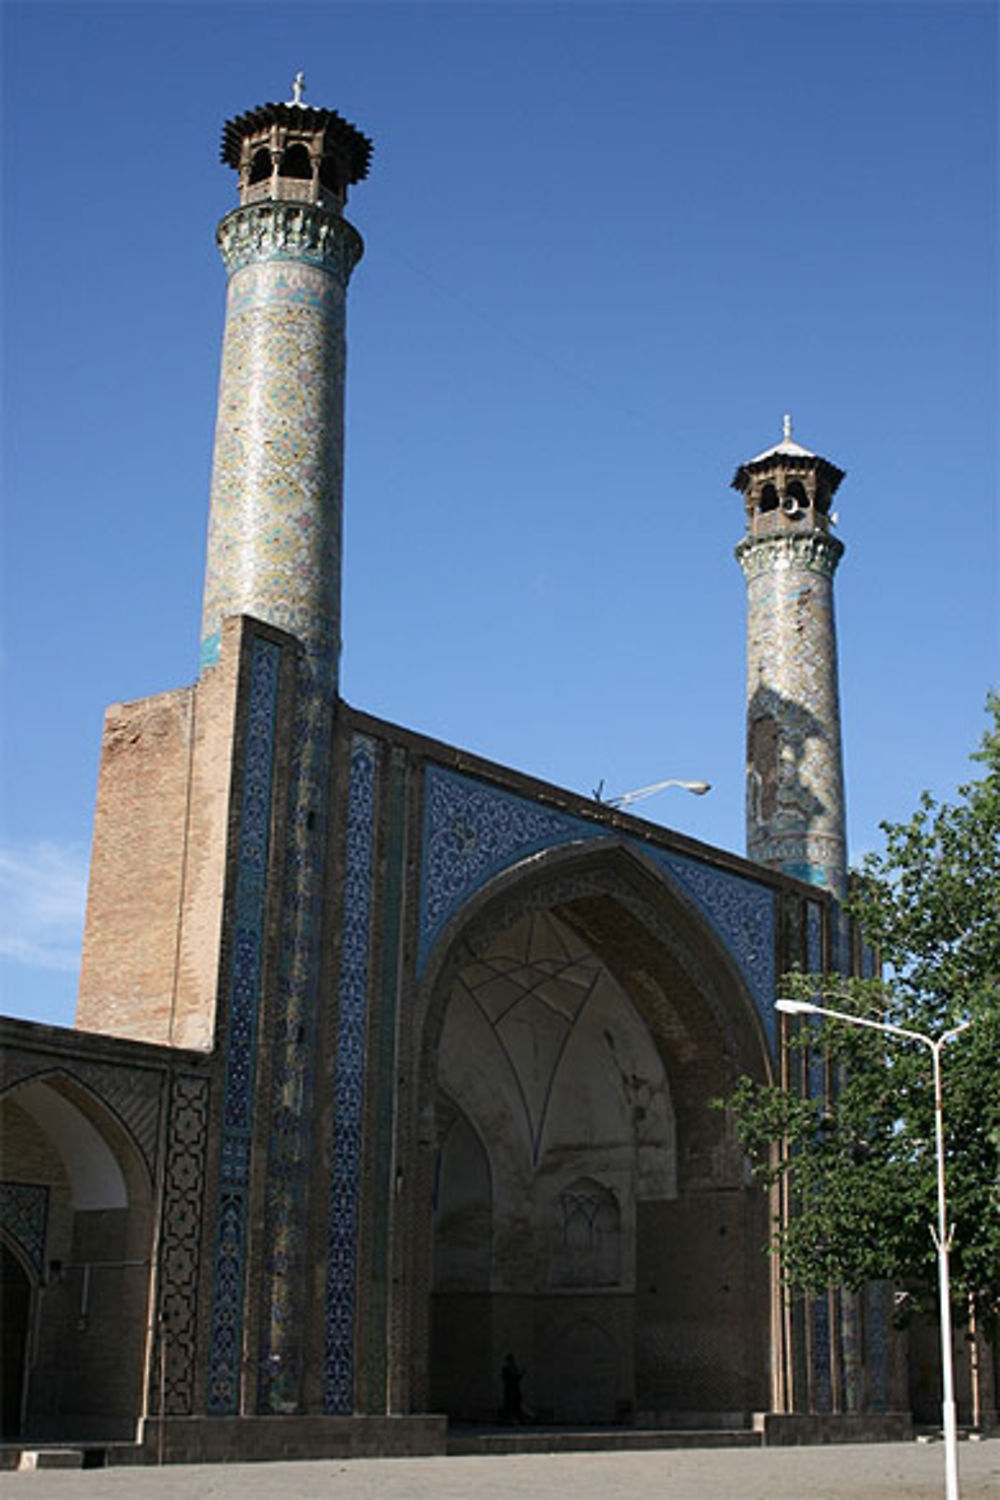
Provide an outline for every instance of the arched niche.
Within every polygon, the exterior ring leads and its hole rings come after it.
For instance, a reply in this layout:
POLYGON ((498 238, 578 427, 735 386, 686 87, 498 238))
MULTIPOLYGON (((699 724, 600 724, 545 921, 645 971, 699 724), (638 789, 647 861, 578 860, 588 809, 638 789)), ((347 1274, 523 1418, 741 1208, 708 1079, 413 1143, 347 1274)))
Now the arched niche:
POLYGON ((61 1069, 39 1073, 7 1090, 0 1099, 0 1182, 5 1203, 17 1205, 21 1249, 29 1248, 37 1287, 32 1298, 21 1398, 24 1434, 43 1442, 134 1438, 142 1407, 152 1224, 151 1181, 142 1153, 116 1112, 80 1079, 61 1069))
MULTIPOLYGON (((421 1348, 420 1317, 430 1318, 429 1392, 442 1392, 441 1371, 469 1359, 451 1333, 474 1319, 480 1333, 474 1361, 451 1387, 462 1393, 458 1405, 442 1403, 457 1417, 487 1421, 500 1405, 500 1364, 508 1351, 527 1371, 523 1398, 542 1420, 588 1420, 671 1419, 683 1412, 726 1421, 766 1404, 770 1317, 765 1204, 746 1183, 742 1155, 724 1113, 711 1106, 744 1072, 766 1078, 770 1067, 763 1028, 741 976, 714 933, 673 884, 626 847, 607 844, 537 857, 493 882, 453 921, 431 958, 422 998, 419 1116, 413 1138, 425 1144, 421 1173, 444 1190, 435 1100, 442 1092, 467 1119, 485 1157, 490 1181, 489 1286, 468 1303, 432 1281, 434 1223, 416 1213, 412 1237, 413 1347, 421 1348), (592 1380, 565 1353, 576 1345, 562 1329, 588 1328, 606 1374, 592 1380)), ((414 1404, 426 1393, 415 1374, 414 1404)))

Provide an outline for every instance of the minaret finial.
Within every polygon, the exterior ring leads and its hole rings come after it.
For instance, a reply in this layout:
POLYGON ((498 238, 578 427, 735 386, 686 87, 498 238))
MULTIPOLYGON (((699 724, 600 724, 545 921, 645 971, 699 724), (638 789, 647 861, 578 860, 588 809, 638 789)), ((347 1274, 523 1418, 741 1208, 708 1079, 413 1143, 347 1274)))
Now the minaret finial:
POLYGON ((792 416, 786 413, 783 417, 783 440, 787 442, 792 440, 792 416))
POLYGON ((297 72, 293 80, 292 89, 292 99, 288 102, 294 105, 303 106, 303 100, 302 96, 305 91, 305 81, 303 72, 300 68, 297 72))

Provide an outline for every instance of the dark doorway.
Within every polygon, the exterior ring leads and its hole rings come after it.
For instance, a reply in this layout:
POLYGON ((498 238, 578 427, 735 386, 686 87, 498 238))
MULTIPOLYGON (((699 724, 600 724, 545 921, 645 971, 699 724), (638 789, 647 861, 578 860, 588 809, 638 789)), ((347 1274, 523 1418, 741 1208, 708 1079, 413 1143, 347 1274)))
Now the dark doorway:
POLYGON ((24 1372, 31 1303, 31 1282, 21 1263, 5 1244, 0 1243, 0 1433, 4 1439, 20 1435, 24 1372))

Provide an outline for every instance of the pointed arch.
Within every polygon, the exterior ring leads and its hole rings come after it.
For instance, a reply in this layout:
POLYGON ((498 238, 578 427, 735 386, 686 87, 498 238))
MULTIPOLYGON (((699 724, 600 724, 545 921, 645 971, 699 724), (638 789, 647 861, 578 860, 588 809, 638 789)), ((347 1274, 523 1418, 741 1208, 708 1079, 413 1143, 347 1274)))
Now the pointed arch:
POLYGON ((40 1441, 133 1439, 144 1404, 153 1221, 151 1170, 133 1134, 116 1109, 86 1080, 61 1067, 39 1070, 10 1086, 0 1097, 0 1134, 5 1201, 24 1214, 27 1206, 38 1205, 30 1236, 39 1292, 27 1302, 28 1324, 21 1401, 24 1434, 40 1441))
POLYGON ((90 1210, 127 1208, 132 1201, 149 1202, 152 1186, 149 1167, 132 1132, 115 1109, 88 1084, 62 1068, 39 1072, 19 1081, 0 1094, 0 1107, 11 1102, 27 1113, 59 1153, 71 1185, 74 1208, 90 1210))
MULTIPOLYGON (((554 1391, 566 1387, 561 1412, 593 1404, 593 1420, 606 1420, 610 1385, 617 1414, 640 1409, 676 1413, 689 1398, 702 1410, 766 1405, 770 1315, 768 1266, 759 1249, 766 1237, 766 1204, 744 1178, 742 1153, 724 1113, 709 1107, 743 1073, 767 1079, 773 1067, 765 1025, 741 967, 687 890, 631 840, 592 838, 534 854, 488 880, 451 916, 429 951, 416 1003, 413 1109, 408 1114, 407 1157, 416 1169, 413 1203, 429 1202, 435 1145, 433 1115, 447 1019, 460 1001, 469 1019, 457 1033, 449 1020, 447 1087, 461 1096, 463 1070, 495 1081, 487 1092, 468 1075, 477 1128, 502 1173, 495 1187, 491 1287, 478 1318, 524 1362, 531 1344, 539 1380, 554 1391), (558 1023, 546 1021, 530 999, 537 985, 521 971, 538 958, 514 951, 512 934, 529 931, 532 914, 543 914, 569 937, 578 957, 603 975, 601 1005, 586 1041, 560 1076, 558 1023), (587 1296, 597 1325, 623 1354, 589 1395, 570 1369, 557 1368, 561 1355, 537 1343, 567 1297, 587 1296), (606 1235, 619 1208, 620 1242, 614 1253, 596 1236, 585 1288, 582 1250, 570 1244, 561 1269, 551 1254, 553 1216, 574 1182, 590 1182, 587 1206, 606 1235), (652 1079, 670 1103, 639 1188, 640 1134, 628 1149, 629 1107, 638 1121, 645 1104, 628 1090, 652 1079), (475 988, 501 972, 502 960, 529 1003, 517 1002, 526 1031, 518 1043, 497 1036, 508 1020, 499 986, 476 1022, 475 988), (566 1087, 555 1135, 541 1133, 538 1119, 558 1075, 566 1087), (516 1094, 503 1083, 504 1070, 518 1072, 524 1139, 536 1142, 526 1157, 516 1143, 516 1094), (543 1062, 543 1075, 533 1084, 510 1047, 543 1062), (549 1270, 540 1270, 545 1254, 519 1250, 529 1242, 548 1245, 549 1270), (699 1321, 699 1352, 683 1331, 695 1314, 699 1321), (482 1050, 493 1035, 502 1046, 493 1065, 482 1050), (652 1046, 659 1063, 634 1063, 652 1046), (733 1324, 742 1348, 733 1353, 733 1324)), ((418 1210, 407 1239, 411 1324, 408 1336, 415 1408, 426 1399, 429 1370, 420 1371, 430 1302, 431 1232, 418 1210)), ((499 1346, 481 1357, 496 1377, 499 1346)), ((438 1327, 458 1322, 455 1309, 438 1327)))

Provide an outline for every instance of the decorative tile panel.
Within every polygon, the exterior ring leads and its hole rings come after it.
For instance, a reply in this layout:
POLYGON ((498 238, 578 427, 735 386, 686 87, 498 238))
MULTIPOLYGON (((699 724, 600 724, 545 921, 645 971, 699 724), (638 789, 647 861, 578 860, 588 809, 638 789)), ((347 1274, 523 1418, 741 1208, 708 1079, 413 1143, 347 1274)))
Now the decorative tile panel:
POLYGON ((44 1272, 49 1190, 46 1185, 5 1181, 0 1183, 0 1226, 17 1244, 37 1274, 41 1276, 44 1272))
MULTIPOLYGON (((572 815, 538 806, 531 801, 435 765, 428 765, 425 775, 425 801, 418 964, 422 970, 435 939, 463 903, 497 873, 542 850, 605 835, 606 829, 572 815)), ((673 879, 705 917, 743 973, 773 1049, 777 1037, 773 1006, 776 982, 774 893, 767 887, 640 839, 630 839, 629 844, 673 879)))
POLYGON ((831 1335, 829 1298, 823 1295, 812 1302, 813 1324, 812 1353, 813 1357, 812 1394, 815 1410, 820 1413, 828 1413, 832 1411, 833 1404, 831 1374, 831 1335))
MULTIPOLYGON (((816 903, 807 902, 806 960, 807 972, 812 975, 821 974, 823 966, 822 935, 823 911, 816 903)), ((826 1070, 825 1059, 822 1052, 814 1047, 809 1050, 809 1088, 811 1096, 822 1098, 826 1087, 826 1070)), ((818 1026, 820 1018, 812 1016, 811 1023, 818 1026)), ((815 995, 816 1002, 821 1003, 821 995, 815 995)))
POLYGON ((406 787, 406 754, 397 746, 390 754, 382 972, 380 1004, 380 1036, 377 1078, 377 1098, 372 1177, 373 1199, 371 1268, 367 1297, 367 1349, 365 1361, 369 1411, 385 1411, 387 1366, 386 1343, 388 1320, 390 1207, 391 1203, 396 1059, 396 1033, 402 915, 405 881, 406 787))
POLYGON ((422 969, 435 938, 462 903, 496 874, 532 854, 559 845, 599 835, 605 831, 589 823, 435 765, 427 765, 425 782, 419 965, 422 969))
POLYGON ((892 1335, 891 1328, 893 1289, 890 1283, 880 1281, 867 1285, 864 1294, 867 1302, 865 1322, 865 1373, 868 1385, 866 1407, 871 1410, 883 1412, 889 1409, 889 1342, 892 1335))
POLYGON ((265 1412, 298 1411, 301 1401, 303 1300, 308 1274, 304 1263, 307 1183, 311 1158, 316 1022, 321 967, 328 808, 329 758, 333 721, 333 705, 325 674, 314 672, 311 659, 304 655, 299 661, 284 858, 284 875, 277 1019, 272 1056, 271 1116, 265 1205, 264 1298, 261 1321, 259 1409, 265 1412))
POLYGON ((377 751, 372 740, 356 735, 352 743, 348 797, 344 903, 338 995, 339 999, 327 1261, 324 1408, 329 1413, 351 1414, 354 1402, 354 1361, 358 1202, 361 1159, 371 931, 372 878, 377 751))
POLYGON ((775 950, 775 896, 770 888, 687 857, 647 845, 640 845, 648 857, 668 871, 694 901, 741 971, 756 1005, 773 1052, 777 1031, 774 1003, 777 981, 775 950))
POLYGON ((282 647, 258 637, 252 644, 237 851, 236 878, 231 926, 219 1197, 213 1281, 207 1405, 212 1414, 232 1414, 238 1409, 242 1340, 247 1201, 254 1112, 257 1031, 259 1014, 271 814, 275 728, 282 647))
POLYGON ((150 1410, 171 1415, 191 1414, 193 1407, 197 1321, 197 1299, 208 1122, 209 1088, 207 1080, 179 1075, 173 1081, 167 1137, 160 1264, 159 1303, 154 1354, 151 1363, 150 1410))

